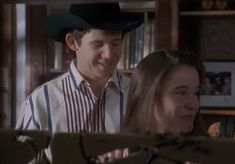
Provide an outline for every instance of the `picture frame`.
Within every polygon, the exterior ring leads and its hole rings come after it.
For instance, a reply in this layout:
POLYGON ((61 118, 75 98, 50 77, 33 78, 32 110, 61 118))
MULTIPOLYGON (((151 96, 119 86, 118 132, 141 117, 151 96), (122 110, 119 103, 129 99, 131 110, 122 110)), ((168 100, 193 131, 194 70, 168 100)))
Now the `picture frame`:
POLYGON ((204 64, 206 71, 206 76, 201 87, 200 100, 200 106, 206 108, 215 108, 217 109, 222 108, 226 108, 226 109, 235 107, 235 61, 205 61, 204 64))

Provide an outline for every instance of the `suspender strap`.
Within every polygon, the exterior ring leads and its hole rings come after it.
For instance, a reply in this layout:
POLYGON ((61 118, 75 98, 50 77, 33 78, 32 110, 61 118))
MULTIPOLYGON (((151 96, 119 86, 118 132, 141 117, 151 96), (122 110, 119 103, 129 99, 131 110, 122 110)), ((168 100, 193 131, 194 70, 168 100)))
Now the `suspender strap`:
MULTIPOLYGON (((119 107, 120 105, 120 128, 122 126, 124 114, 124 100, 123 102, 124 96, 122 90, 120 90, 119 90, 120 102, 119 107)), ((122 87, 122 76, 117 72, 118 81, 119 87, 121 89, 122 87)))
POLYGON ((123 107, 124 109, 123 97, 123 93, 124 92, 120 91, 120 128, 122 126, 124 114, 123 109, 124 111, 123 107))

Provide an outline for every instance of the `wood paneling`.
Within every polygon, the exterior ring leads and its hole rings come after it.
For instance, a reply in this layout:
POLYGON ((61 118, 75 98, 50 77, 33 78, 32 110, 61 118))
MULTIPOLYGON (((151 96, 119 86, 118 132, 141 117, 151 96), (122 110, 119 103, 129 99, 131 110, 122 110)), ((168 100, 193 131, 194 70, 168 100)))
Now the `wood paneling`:
POLYGON ((178 0, 156 0, 155 14, 156 22, 156 48, 159 49, 178 49, 178 24, 178 0))
POLYGON ((167 49, 171 47, 171 10, 170 5, 169 5, 171 0, 156 0, 156 17, 155 15, 156 23, 156 48, 159 49, 167 49))
POLYGON ((234 47, 235 39, 235 29, 234 31, 235 23, 235 16, 231 17, 205 17, 201 19, 200 24, 201 24, 199 28, 200 32, 199 33, 199 53, 204 59, 211 60, 235 60, 235 45, 234 47))
MULTIPOLYGON (((52 4, 56 3, 58 4, 79 3, 91 3, 108 2, 136 2, 136 0, 55 0, 57 1, 53 0, 1 0, 0 3, 0 4, 3 3, 12 3, 10 4, 17 3, 34 4, 52 4)), ((154 1, 152 0, 141 0, 142 2, 147 1, 154 1)))
POLYGON ((45 18, 47 14, 47 10, 46 5, 28 5, 26 10, 27 16, 27 31, 26 36, 27 40, 27 44, 26 65, 26 95, 27 95, 32 92, 32 90, 36 88, 41 82, 45 73, 44 68, 45 70, 46 52, 46 37, 45 37, 43 29, 45 18))
POLYGON ((210 16, 198 17, 192 16, 194 17, 181 17, 180 30, 180 49, 184 49, 194 51, 204 59, 207 60, 235 60, 235 48, 234 44, 235 40, 235 29, 234 31, 235 23, 235 16, 223 16, 225 17, 217 16, 210 16))
POLYGON ((1 85, 0 96, 1 100, 0 117, 0 128, 4 128, 12 126, 11 125, 11 119, 12 115, 11 110, 14 105, 14 98, 12 98, 12 91, 14 90, 14 86, 11 85, 14 81, 13 63, 12 59, 13 55, 13 42, 12 37, 13 39, 12 28, 12 6, 10 5, 1 5, 0 8, 0 22, 1 26, 0 31, 0 45, 1 67, 0 71, 1 79, 1 85))

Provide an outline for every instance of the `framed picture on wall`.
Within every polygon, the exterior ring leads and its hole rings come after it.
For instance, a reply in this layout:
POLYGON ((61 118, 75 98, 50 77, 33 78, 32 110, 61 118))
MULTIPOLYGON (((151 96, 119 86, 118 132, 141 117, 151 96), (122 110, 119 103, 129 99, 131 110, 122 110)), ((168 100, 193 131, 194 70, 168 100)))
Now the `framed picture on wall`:
POLYGON ((206 61, 204 63, 206 70, 206 77, 202 85, 201 89, 200 104, 202 107, 215 108, 234 108, 235 106, 235 61, 230 62, 216 61, 206 61))

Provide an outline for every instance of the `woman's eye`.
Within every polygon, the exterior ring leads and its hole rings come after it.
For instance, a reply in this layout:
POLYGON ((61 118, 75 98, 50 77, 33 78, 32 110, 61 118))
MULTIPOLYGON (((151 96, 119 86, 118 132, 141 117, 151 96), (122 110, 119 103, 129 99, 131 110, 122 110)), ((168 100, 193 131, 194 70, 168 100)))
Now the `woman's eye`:
POLYGON ((187 92, 185 91, 178 91, 174 94, 183 96, 187 94, 187 92))

